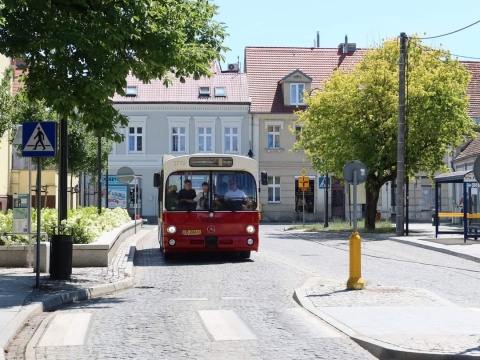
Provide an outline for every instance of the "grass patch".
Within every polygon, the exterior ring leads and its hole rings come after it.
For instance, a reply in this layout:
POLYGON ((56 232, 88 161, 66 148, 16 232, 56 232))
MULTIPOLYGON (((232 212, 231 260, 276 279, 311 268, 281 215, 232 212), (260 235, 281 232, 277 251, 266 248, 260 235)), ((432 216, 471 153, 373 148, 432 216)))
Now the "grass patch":
MULTIPOLYGON (((348 221, 338 219, 334 219, 329 222, 329 226, 325 228, 323 223, 308 224, 304 226, 300 225, 293 225, 287 229, 289 230, 321 231, 328 232, 328 231, 335 232, 349 232, 353 231, 353 225, 348 221)), ((382 221, 376 222, 376 230, 369 230, 365 229, 365 220, 360 220, 357 227, 359 233, 395 233, 395 228, 390 221, 382 221)))

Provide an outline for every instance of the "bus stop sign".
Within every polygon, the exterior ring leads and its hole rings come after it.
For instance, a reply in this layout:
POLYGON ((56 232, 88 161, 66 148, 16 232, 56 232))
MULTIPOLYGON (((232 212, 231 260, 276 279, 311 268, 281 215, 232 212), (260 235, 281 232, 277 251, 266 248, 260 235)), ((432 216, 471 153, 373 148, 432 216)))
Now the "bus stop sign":
POLYGON ((475 178, 478 183, 480 183, 480 156, 478 156, 475 161, 474 163, 473 170, 475 178))
POLYGON ((353 177, 354 173, 355 170, 357 174, 357 183, 364 183, 367 177, 367 170, 364 164, 358 160, 348 162, 344 167, 343 170, 343 176, 345 181, 349 183, 353 183, 354 181, 353 177))

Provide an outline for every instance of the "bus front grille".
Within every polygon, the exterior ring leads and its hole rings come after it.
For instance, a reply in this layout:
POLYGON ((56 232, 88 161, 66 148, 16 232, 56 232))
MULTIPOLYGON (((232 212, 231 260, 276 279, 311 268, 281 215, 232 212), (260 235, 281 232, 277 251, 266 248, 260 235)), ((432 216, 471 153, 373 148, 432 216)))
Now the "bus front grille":
POLYGON ((208 236, 205 238, 206 242, 206 248, 217 248, 218 246, 218 237, 214 236, 208 236))

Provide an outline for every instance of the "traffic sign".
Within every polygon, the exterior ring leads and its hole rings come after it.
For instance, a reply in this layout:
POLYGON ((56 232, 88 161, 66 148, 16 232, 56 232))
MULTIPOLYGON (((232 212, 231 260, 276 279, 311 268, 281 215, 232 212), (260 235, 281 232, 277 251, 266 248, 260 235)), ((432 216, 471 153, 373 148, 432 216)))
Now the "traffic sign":
POLYGON ((344 167, 343 170, 343 174, 344 180, 348 183, 353 183, 354 181, 354 172, 356 172, 357 180, 357 184, 364 183, 367 177, 367 170, 364 164, 357 160, 356 160, 348 162, 344 167))
POLYGON ((22 157, 52 157, 56 156, 57 122, 23 122, 22 145, 22 157))
POLYGON ((305 177, 308 173, 308 169, 307 171, 304 167, 300 172, 301 175, 305 177))
POLYGON ((298 187, 303 191, 307 191, 310 186, 310 181, 309 177, 303 176, 298 178, 298 187))
POLYGON ((128 185, 135 177, 133 169, 132 169, 129 167, 123 166, 125 167, 121 167, 117 172, 117 177, 119 181, 123 184, 128 185))
POLYGON ((473 170, 474 176, 477 182, 480 182, 480 156, 478 156, 475 161, 474 163, 473 170))
POLYGON ((319 177, 318 183, 319 185, 319 189, 329 189, 330 187, 330 177, 319 177))

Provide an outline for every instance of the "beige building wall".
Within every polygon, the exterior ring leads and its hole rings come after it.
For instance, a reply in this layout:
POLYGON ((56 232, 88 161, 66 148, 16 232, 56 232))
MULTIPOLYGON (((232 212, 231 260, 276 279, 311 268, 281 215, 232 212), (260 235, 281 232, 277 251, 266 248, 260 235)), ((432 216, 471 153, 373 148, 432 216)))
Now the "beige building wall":
POLYGON ((259 161, 260 171, 267 171, 269 177, 275 177, 280 179, 280 202, 273 202, 268 200, 268 188, 273 185, 263 186, 260 195, 260 201, 262 205, 262 218, 267 221, 281 221, 290 222, 301 221, 302 214, 298 210, 297 204, 300 193, 296 192, 296 179, 301 176, 300 171, 306 169, 309 177, 313 180, 313 213, 306 213, 306 221, 320 221, 324 215, 324 190, 318 190, 318 174, 311 166, 310 162, 306 160, 305 154, 301 151, 292 151, 296 136, 290 131, 290 127, 294 125, 294 116, 289 114, 253 114, 254 134, 258 131, 258 137, 254 139, 255 158, 259 161), (279 126, 279 148, 269 148, 268 137, 268 126, 279 126))

